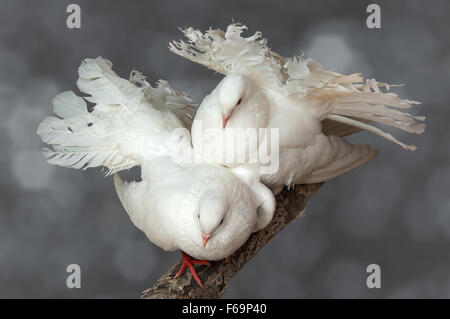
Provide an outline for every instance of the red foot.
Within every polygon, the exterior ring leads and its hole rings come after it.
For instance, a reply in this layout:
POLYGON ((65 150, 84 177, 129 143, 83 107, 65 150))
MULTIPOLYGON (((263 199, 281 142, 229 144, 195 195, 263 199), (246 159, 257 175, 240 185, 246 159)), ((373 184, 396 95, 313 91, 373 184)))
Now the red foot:
POLYGON ((176 275, 175 277, 179 277, 184 271, 186 267, 187 266, 190 270, 194 278, 198 284, 199 286, 203 287, 203 286, 199 277, 194 267, 194 265, 205 265, 209 267, 210 265, 209 261, 203 260, 198 260, 192 259, 189 255, 184 252, 182 252, 183 259, 183 263, 179 271, 176 275))

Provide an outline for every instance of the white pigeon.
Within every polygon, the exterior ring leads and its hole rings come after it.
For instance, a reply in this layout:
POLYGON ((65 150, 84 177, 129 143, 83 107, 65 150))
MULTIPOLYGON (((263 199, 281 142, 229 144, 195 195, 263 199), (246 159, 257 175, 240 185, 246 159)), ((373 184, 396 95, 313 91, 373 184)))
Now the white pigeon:
POLYGON ((279 158, 278 170, 270 173, 262 173, 261 180, 277 194, 283 187, 297 184, 322 182, 343 174, 369 161, 377 155, 378 151, 365 144, 353 146, 342 137, 362 130, 372 132, 400 145, 408 150, 415 150, 415 146, 404 144, 380 129, 366 123, 377 122, 401 129, 407 132, 421 134, 426 124, 418 122, 426 119, 399 110, 404 110, 419 102, 401 99, 393 93, 383 93, 380 88, 390 89, 387 84, 377 82, 373 79, 365 81, 359 74, 345 75, 325 70, 315 61, 298 57, 286 59, 269 49, 260 32, 246 38, 241 35, 246 26, 238 24, 230 24, 225 32, 219 29, 203 32, 190 28, 183 31, 188 40, 170 43, 169 50, 226 76, 211 93, 205 97, 198 110, 191 130, 193 147, 207 160, 232 167, 246 165, 268 166, 260 158, 262 146, 269 149, 271 159, 279 158), (263 135, 258 135, 256 143, 247 143, 242 149, 234 145, 249 137, 248 131, 242 130, 250 128, 256 130, 267 129, 263 135), (278 147, 270 147, 270 129, 278 129, 278 147), (234 153, 231 157, 216 157, 217 153, 222 155, 228 152, 234 153))
POLYGON ((133 222, 154 243, 167 251, 181 250, 183 254, 183 265, 178 275, 188 266, 198 284, 202 284, 192 264, 208 264, 207 260, 218 260, 227 257, 245 243, 251 233, 263 228, 271 221, 275 207, 275 201, 271 191, 248 174, 238 177, 228 169, 217 165, 209 165, 196 158, 192 151, 189 129, 195 110, 189 97, 175 91, 164 81, 159 81, 155 88, 151 87, 140 72, 133 71, 129 80, 121 78, 113 71, 111 62, 100 57, 95 59, 86 59, 79 68, 78 89, 91 96, 82 98, 71 92, 63 92, 53 99, 54 112, 58 117, 48 117, 39 125, 38 132, 43 142, 52 146, 43 151, 47 160, 51 164, 85 170, 90 167, 106 167, 109 174, 136 166, 141 166, 141 181, 128 183, 122 181, 118 175, 114 174, 114 184, 121 202, 133 222), (85 100, 95 104, 91 111, 85 100), (190 256, 199 259, 193 261, 190 256))

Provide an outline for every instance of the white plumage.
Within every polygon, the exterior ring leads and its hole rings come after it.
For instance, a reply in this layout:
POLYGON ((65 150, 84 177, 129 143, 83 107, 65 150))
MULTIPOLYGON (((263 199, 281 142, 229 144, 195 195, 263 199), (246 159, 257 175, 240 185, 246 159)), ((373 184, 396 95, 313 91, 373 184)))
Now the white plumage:
POLYGON ((242 245, 251 233, 265 227, 273 216, 275 202, 271 191, 250 175, 239 177, 228 169, 215 165, 206 164, 192 153, 189 129, 195 109, 189 97, 175 91, 163 80, 153 89, 139 72, 133 71, 129 80, 121 78, 112 71, 110 62, 101 58, 84 60, 79 69, 79 79, 77 83, 80 90, 90 96, 82 98, 71 92, 60 93, 53 101, 55 115, 59 117, 48 117, 39 125, 38 132, 44 142, 51 146, 43 152, 50 164, 81 169, 104 166, 110 174, 137 165, 141 166, 141 182, 123 182, 115 173, 114 183, 121 202, 135 225, 144 232, 151 241, 165 250, 181 250, 198 259, 216 260, 227 257, 242 245), (95 104, 90 111, 85 100, 95 104), (180 153, 187 157, 179 158, 180 153), (191 163, 185 159, 194 159, 191 163))
MULTIPOLYGON (((263 145, 269 145, 267 136, 259 139, 256 147, 245 149, 245 162, 219 161, 203 149, 240 150, 231 143, 245 139, 248 135, 236 133, 238 128, 279 129, 279 168, 276 173, 263 174, 260 179, 276 193, 285 186, 325 181, 345 173, 365 163, 375 157, 378 152, 367 145, 351 145, 342 137, 363 129, 379 135, 409 150, 415 150, 415 146, 405 144, 367 122, 375 122, 395 127, 410 133, 422 133, 426 125, 419 122, 425 119, 401 111, 409 108, 418 102, 401 99, 393 93, 383 93, 380 89, 389 85, 371 80, 364 80, 359 74, 345 75, 324 70, 320 64, 310 59, 305 60, 301 57, 286 59, 269 49, 259 31, 247 38, 241 36, 245 26, 233 23, 224 31, 211 29, 204 33, 190 28, 183 32, 189 41, 172 42, 170 46, 171 51, 225 75, 225 77, 211 93, 205 97, 198 110, 192 128, 192 137, 194 149, 210 161, 230 166, 251 164, 248 159, 255 155, 263 145), (212 129, 216 129, 213 135, 207 132, 212 129)), ((258 161, 258 166, 266 165, 258 161)), ((238 159, 239 154, 232 157, 238 159)))
POLYGON ((174 129, 186 126, 183 122, 190 121, 194 112, 191 101, 187 96, 177 93, 165 81, 160 81, 156 88, 152 88, 143 77, 138 77, 136 72, 132 72, 131 80, 139 80, 139 87, 132 82, 119 77, 111 70, 112 64, 106 59, 99 58, 95 59, 86 59, 79 68, 79 78, 77 82, 80 91, 91 96, 80 98, 72 92, 64 92, 53 98, 54 113, 61 118, 47 117, 40 125, 37 132, 44 143, 48 144, 52 147, 44 150, 45 158, 52 164, 80 169, 103 166, 111 173, 132 167, 159 154, 168 154, 172 147, 168 138, 174 129), (96 104, 90 113, 86 101, 96 104), (184 101, 184 107, 180 109, 180 101, 184 101), (172 109, 182 113, 179 117, 172 109), (173 103, 174 98, 178 99, 177 103, 173 103))
MULTIPOLYGON (((359 74, 345 75, 324 70, 317 62, 297 57, 288 60, 269 50, 259 31, 247 38, 241 36, 245 26, 233 23, 226 30, 209 30, 205 34, 191 28, 184 31, 189 42, 171 43, 170 50, 193 61, 226 75, 216 88, 205 98, 197 111, 188 96, 174 90, 166 81, 161 80, 153 88, 141 73, 133 69, 129 79, 120 78, 112 69, 112 63, 102 57, 84 60, 79 68, 78 89, 89 96, 81 98, 72 92, 63 92, 53 99, 53 109, 57 117, 46 117, 36 132, 49 147, 44 149, 44 156, 50 164, 79 169, 105 167, 108 174, 114 174, 114 184, 121 202, 133 222, 153 243, 166 250, 180 250, 198 259, 217 260, 229 256, 245 243, 252 232, 262 229, 272 220, 275 208, 274 193, 278 193, 284 186, 325 181, 347 172, 374 158, 379 152, 366 145, 351 145, 343 137, 361 130, 366 130, 383 137, 409 150, 414 150, 415 146, 405 144, 368 122, 375 122, 395 127, 410 133, 423 133, 423 117, 412 116, 404 111, 417 102, 400 99, 396 94, 380 92, 382 87, 389 89, 388 84, 363 79, 359 74), (267 129, 277 129, 279 134, 278 147, 268 149, 269 155, 279 155, 279 166, 275 173, 262 173, 261 169, 271 164, 259 160, 251 162, 272 139, 267 129), (255 143, 244 144, 243 154, 232 154, 237 161, 219 160, 214 156, 222 152, 238 153, 234 143, 248 138, 235 129, 266 130, 255 143), (141 165, 141 182, 124 182, 116 172, 141 165), (218 134, 204 135, 211 128, 218 134), (204 152, 205 147, 212 153, 204 152)), ((185 253, 183 268, 188 265, 200 286, 200 281, 193 268, 194 262, 185 253)))
POLYGON ((258 202, 249 186, 230 173, 227 169, 216 166, 195 164, 191 166, 181 166, 176 164, 168 157, 159 157, 153 161, 142 163, 141 170, 142 182, 123 183, 115 174, 115 186, 123 205, 130 216, 134 224, 146 234, 150 241, 168 251, 181 250, 198 259, 211 260, 218 260, 227 257, 245 243, 251 233, 258 230, 257 225, 257 210, 258 202), (207 234, 214 234, 204 247, 202 234, 203 230, 207 234))

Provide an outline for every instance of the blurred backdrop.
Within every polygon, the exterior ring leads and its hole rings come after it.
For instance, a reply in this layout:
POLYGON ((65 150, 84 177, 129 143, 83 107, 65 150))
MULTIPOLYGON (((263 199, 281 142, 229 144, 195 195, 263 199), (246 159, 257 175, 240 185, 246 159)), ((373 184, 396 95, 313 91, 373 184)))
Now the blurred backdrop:
POLYGON ((407 85, 393 90, 401 96, 424 102, 415 112, 427 116, 427 129, 424 135, 407 136, 398 131, 392 132, 402 140, 420 146, 416 152, 408 152, 391 143, 364 133, 352 137, 352 141, 366 141, 383 150, 377 158, 361 168, 326 184, 308 205, 306 217, 291 224, 253 259, 232 281, 225 296, 254 298, 421 297, 450 297, 450 107, 450 38, 448 34, 450 5, 449 1, 376 1, 381 7, 381 29, 368 29, 365 23, 367 1, 302 0, 294 1, 72 1, 32 1, 0 0, 0 297, 116 298, 134 298, 151 285, 180 258, 179 253, 167 253, 152 244, 132 224, 121 206, 115 193, 111 177, 104 178, 100 170, 78 171, 50 166, 43 160, 40 141, 35 132, 40 121, 52 113, 51 100, 58 92, 76 89, 77 69, 82 58, 101 56, 110 59, 119 75, 127 77, 132 68, 136 68, 148 76, 151 82, 165 78, 177 89, 186 91, 199 103, 222 77, 167 51, 168 42, 182 37, 177 27, 193 26, 205 30, 211 26, 224 28, 234 20, 248 25, 251 34, 260 29, 268 39, 270 47, 286 57, 302 53, 319 61, 327 68, 346 73, 359 72, 386 82, 407 85), (77 263, 82 269, 81 289, 67 289, 66 284, 66 265, 77 263), (366 288, 366 266, 373 263, 381 265, 382 289, 366 288), (66 7, 71 2, 81 6, 81 29, 68 29, 66 7))

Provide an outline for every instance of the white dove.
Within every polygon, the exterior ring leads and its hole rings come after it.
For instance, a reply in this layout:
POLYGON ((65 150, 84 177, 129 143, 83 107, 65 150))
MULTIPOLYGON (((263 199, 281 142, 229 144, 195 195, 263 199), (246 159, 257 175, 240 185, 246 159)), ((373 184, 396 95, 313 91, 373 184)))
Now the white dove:
POLYGON ((103 166, 108 169, 108 175, 137 165, 141 166, 141 182, 122 182, 118 175, 114 174, 114 184, 121 202, 133 222, 153 243, 166 250, 182 250, 183 264, 178 275, 188 266, 198 284, 202 285, 193 264, 208 264, 207 260, 217 260, 227 257, 245 243, 251 233, 265 227, 271 220, 274 212, 275 202, 272 192, 249 174, 239 177, 226 168, 205 163, 193 156, 189 130, 194 110, 191 99, 175 91, 163 80, 153 89, 139 72, 133 70, 129 80, 121 78, 112 71, 112 63, 100 57, 95 59, 87 59, 80 65, 78 85, 80 91, 89 95, 83 99, 72 92, 63 92, 53 99, 54 113, 61 118, 48 117, 39 125, 38 132, 43 142, 52 146, 43 151, 47 160, 51 164, 80 169, 103 166), (85 100, 95 104, 91 111, 85 100), (190 256, 200 259, 194 261, 190 256))
POLYGON ((267 147, 272 160, 279 154, 279 169, 269 173, 262 172, 261 180, 276 193, 286 186, 304 183, 322 182, 343 174, 367 162, 377 155, 378 151, 366 145, 352 145, 341 137, 363 130, 377 134, 409 150, 415 150, 415 146, 403 144, 391 135, 367 123, 376 122, 399 128, 407 132, 421 134, 426 125, 415 120, 423 121, 426 117, 419 117, 391 108, 406 109, 419 102, 400 99, 396 94, 380 92, 381 87, 390 88, 387 84, 364 79, 358 74, 346 75, 324 70, 320 64, 312 60, 299 57, 285 59, 268 48, 259 31, 247 38, 241 36, 246 26, 238 24, 230 24, 226 31, 209 29, 205 34, 190 27, 183 31, 189 41, 171 42, 169 48, 172 52, 225 75, 225 77, 211 93, 205 97, 198 110, 191 130, 193 147, 207 160, 232 167, 238 165, 256 165, 262 168, 270 164, 261 160, 261 156, 267 147), (234 144, 253 136, 243 129, 265 130, 263 135, 258 135, 256 143, 249 142, 241 149, 234 144), (270 141, 271 129, 278 129, 278 143, 276 148, 270 141), (231 156, 216 157, 217 153, 222 155, 231 151, 231 156))

